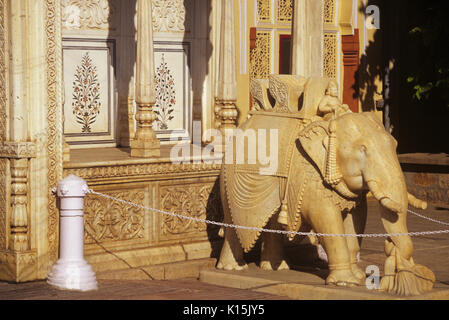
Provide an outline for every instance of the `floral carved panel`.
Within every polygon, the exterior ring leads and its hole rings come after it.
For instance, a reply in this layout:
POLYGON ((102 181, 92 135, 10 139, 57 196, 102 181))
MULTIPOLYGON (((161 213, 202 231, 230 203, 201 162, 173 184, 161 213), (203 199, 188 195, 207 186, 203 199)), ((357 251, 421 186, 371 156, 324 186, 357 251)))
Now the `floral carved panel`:
POLYGON ((114 40, 103 41, 86 39, 82 40, 64 38, 63 44, 64 82, 64 134, 67 142, 72 145, 115 143, 115 119, 116 105, 114 72, 115 60, 115 44, 114 40))
POLYGON ((154 106, 154 111, 157 117, 154 123, 158 139, 162 141, 169 141, 173 139, 190 140, 191 134, 192 104, 192 82, 190 74, 190 42, 166 41, 154 41, 156 93, 156 102, 154 106))
POLYGON ((153 0, 152 3, 153 27, 153 32, 182 32, 189 31, 188 20, 186 17, 186 6, 188 10, 191 0, 187 1, 183 0, 153 0))
POLYGON ((112 21, 112 16, 115 10, 114 6, 111 1, 107 0, 62 0, 62 25, 64 29, 75 30, 93 29, 106 30, 110 28, 110 21, 112 21))
MULTIPOLYGON (((145 230, 144 221, 144 210, 133 206, 94 196, 88 196, 85 201, 85 243, 89 244, 97 242, 114 242, 128 240, 135 240, 143 239, 145 230)), ((140 205, 144 205, 144 199, 145 195, 144 190, 130 190, 128 191, 123 191, 105 192, 109 195, 117 198, 126 200, 140 205)))
MULTIPOLYGON (((218 185, 210 184, 188 184, 190 185, 160 187, 160 208, 162 210, 190 217, 215 221, 222 221, 222 215, 220 198, 218 185)), ((217 231, 217 226, 206 225, 206 223, 188 220, 168 215, 161 215, 160 240, 178 240, 189 238, 189 239, 208 236, 210 238, 215 236, 217 231)))

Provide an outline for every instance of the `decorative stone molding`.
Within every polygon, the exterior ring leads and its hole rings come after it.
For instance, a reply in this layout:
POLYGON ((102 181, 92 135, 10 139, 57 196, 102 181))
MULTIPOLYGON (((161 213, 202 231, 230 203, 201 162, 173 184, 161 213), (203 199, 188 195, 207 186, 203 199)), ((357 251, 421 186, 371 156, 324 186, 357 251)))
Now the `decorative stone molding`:
MULTIPOLYGON (((47 143, 46 147, 47 155, 47 186, 56 186, 62 175, 62 165, 63 161, 62 154, 62 72, 62 47, 61 24, 61 2, 58 0, 46 0, 46 22, 45 29, 46 36, 47 86, 47 95, 48 99, 47 110, 47 143)), ((48 224, 47 228, 48 248, 48 258, 50 264, 56 261, 58 257, 58 211, 56 205, 56 200, 51 192, 51 188, 48 188, 47 196, 48 202, 48 224)))
POLYGON ((109 22, 114 11, 113 7, 108 0, 61 0, 62 8, 62 27, 65 29, 96 29, 105 30, 109 29, 109 22))
POLYGON ((222 165, 210 163, 172 164, 174 163, 156 163, 154 164, 129 164, 93 167, 69 168, 64 169, 64 175, 67 176, 71 174, 75 175, 87 180, 91 179, 124 178, 146 177, 151 176, 157 177, 166 176, 173 174, 196 174, 206 172, 211 172, 218 173, 222 165))
POLYGON ((0 158, 8 158, 15 159, 28 158, 32 158, 36 157, 36 144, 33 142, 3 142, 5 143, 0 142, 0 158))
POLYGON ((153 15, 152 13, 153 29, 154 32, 180 32, 189 31, 185 29, 186 16, 186 8, 184 4, 186 2, 183 0, 153 0, 152 3, 153 15))
MULTIPOLYGON (((7 133, 7 119, 6 115, 7 105, 7 84, 6 61, 7 53, 6 55, 7 45, 7 30, 6 15, 5 0, 0 0, 0 142, 5 141, 7 133)), ((7 175, 8 159, 0 159, 0 248, 6 248, 7 228, 6 223, 7 208, 8 208, 7 198, 8 190, 7 175)))

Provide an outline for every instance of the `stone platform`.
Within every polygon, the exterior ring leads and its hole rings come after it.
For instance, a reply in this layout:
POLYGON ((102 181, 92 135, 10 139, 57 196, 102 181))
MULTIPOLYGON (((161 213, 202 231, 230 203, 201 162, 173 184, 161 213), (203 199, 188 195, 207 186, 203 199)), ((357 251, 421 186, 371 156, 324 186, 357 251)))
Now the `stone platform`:
MULTIPOLYGON (((264 271, 255 266, 258 261, 258 248, 251 251, 244 257, 249 264, 249 270, 243 271, 201 270, 200 275, 200 281, 210 284, 228 287, 252 290, 258 292, 270 293, 295 299, 364 300, 392 300, 405 298, 369 290, 364 287, 350 288, 344 288, 324 285, 328 272, 327 264, 318 259, 315 247, 305 244, 287 247, 286 255, 292 270, 276 271, 264 271)), ((439 235, 429 235, 411 238, 415 247, 413 256, 416 263, 424 265, 431 269, 435 274, 436 282, 432 291, 424 295, 406 298, 406 299, 449 300, 449 235, 444 233, 439 235)), ((384 251, 384 238, 365 238, 362 242, 359 266, 364 270, 369 266, 379 267, 380 275, 384 274, 383 268, 386 257, 384 251)), ((368 202, 368 213, 366 229, 365 233, 385 233, 380 220, 379 203, 371 198, 368 202)), ((449 227, 431 222, 410 214, 407 218, 408 231, 425 231, 449 229, 449 227)), ((449 223, 449 208, 436 204, 429 203, 429 208, 425 210, 413 209, 414 211, 431 218, 449 223)))
POLYGON ((239 289, 248 289, 257 292, 270 294, 287 297, 291 299, 306 300, 402 300, 406 299, 419 300, 449 300, 449 285, 445 285, 437 284, 435 289, 430 292, 423 295, 411 297, 401 297, 379 292, 375 290, 369 290, 364 287, 348 288, 342 288, 334 286, 328 286, 324 285, 324 280, 327 274, 327 270, 307 268, 303 268, 302 271, 298 270, 266 271, 259 268, 255 264, 250 264, 248 270, 242 271, 204 270, 200 272, 200 281, 210 284, 220 286, 239 289))

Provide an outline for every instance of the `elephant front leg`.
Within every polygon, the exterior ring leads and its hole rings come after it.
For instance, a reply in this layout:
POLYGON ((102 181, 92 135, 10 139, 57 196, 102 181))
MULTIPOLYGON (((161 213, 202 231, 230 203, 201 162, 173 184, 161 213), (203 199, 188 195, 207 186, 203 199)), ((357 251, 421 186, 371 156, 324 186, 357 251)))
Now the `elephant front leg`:
MULTIPOLYGON (((288 270, 289 268, 288 264, 284 259, 284 252, 283 237, 281 234, 271 233, 264 233, 262 236, 262 248, 261 255, 260 268, 264 270, 288 270)), ((272 229, 276 230, 281 229, 281 225, 274 219, 272 218, 268 225, 268 229, 272 229)))
MULTIPOLYGON (((320 242, 323 246, 328 256, 329 268, 330 272, 326 280, 326 284, 332 284, 340 286, 355 286, 359 284, 360 280, 356 278, 352 272, 350 254, 346 238, 342 237, 321 237, 320 242)), ((321 203, 320 207, 313 208, 309 212, 306 217, 316 232, 330 234, 345 234, 343 219, 340 212, 335 209, 332 204, 326 203, 321 203)))
MULTIPOLYGON (((356 208, 352 209, 349 213, 345 215, 344 220, 344 225, 345 233, 350 234, 360 234, 364 233, 366 222, 367 208, 366 203, 366 199, 363 199, 357 206, 356 208)), ((365 281, 366 277, 366 273, 357 265, 358 261, 358 255, 360 251, 361 242, 362 238, 352 237, 347 237, 346 239, 348 247, 350 257, 351 269, 355 277, 359 280, 359 284, 363 285, 365 281)))

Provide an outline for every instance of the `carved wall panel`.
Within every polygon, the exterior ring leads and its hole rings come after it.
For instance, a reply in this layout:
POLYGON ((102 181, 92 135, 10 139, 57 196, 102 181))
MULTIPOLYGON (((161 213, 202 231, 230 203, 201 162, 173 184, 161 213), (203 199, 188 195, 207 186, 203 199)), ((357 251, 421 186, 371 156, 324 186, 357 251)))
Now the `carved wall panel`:
POLYGON ((116 10, 113 1, 107 0, 62 0, 62 25, 64 29, 71 30, 95 29, 102 30, 107 30, 116 26, 110 25, 112 17, 116 10))
POLYGON ((258 22, 271 22, 271 17, 272 11, 271 0, 257 0, 257 10, 258 22))
MULTIPOLYGON (((137 240, 144 239, 145 226, 144 223, 144 210, 133 206, 109 200, 105 198, 94 196, 88 196, 85 200, 85 243, 90 244, 98 242, 102 243, 107 242, 118 242, 128 240, 137 240)), ((111 196, 129 201, 140 205, 144 205, 145 192, 141 189, 135 189, 135 190, 103 192, 111 196)))
POLYGON ((324 5, 324 23, 327 24, 334 24, 335 22, 335 17, 336 5, 335 0, 325 0, 324 5))
POLYGON ((257 31, 256 38, 255 46, 250 52, 250 76, 253 78, 268 78, 271 72, 271 32, 267 31, 257 31))
MULTIPOLYGON (((161 186, 160 191, 160 209, 166 211, 197 218, 215 221, 221 221, 222 218, 221 205, 218 185, 210 184, 185 184, 187 185, 165 186, 161 186)), ((187 220, 172 216, 160 214, 160 241, 171 240, 179 240, 203 238, 207 237, 212 238, 216 235, 218 228, 191 220, 187 220)))
POLYGON ((334 33, 324 33, 324 50, 323 57, 324 55, 323 68, 323 76, 326 77, 336 79, 337 77, 337 35, 334 33))
POLYGON ((191 4, 191 0, 186 1, 184 0, 153 0, 152 3, 153 27, 154 32, 190 32, 190 23, 189 19, 186 19, 186 7, 189 8, 191 4))
POLYGON ((277 21, 281 23, 290 22, 292 21, 293 5, 293 0, 278 0, 277 9, 277 21))

